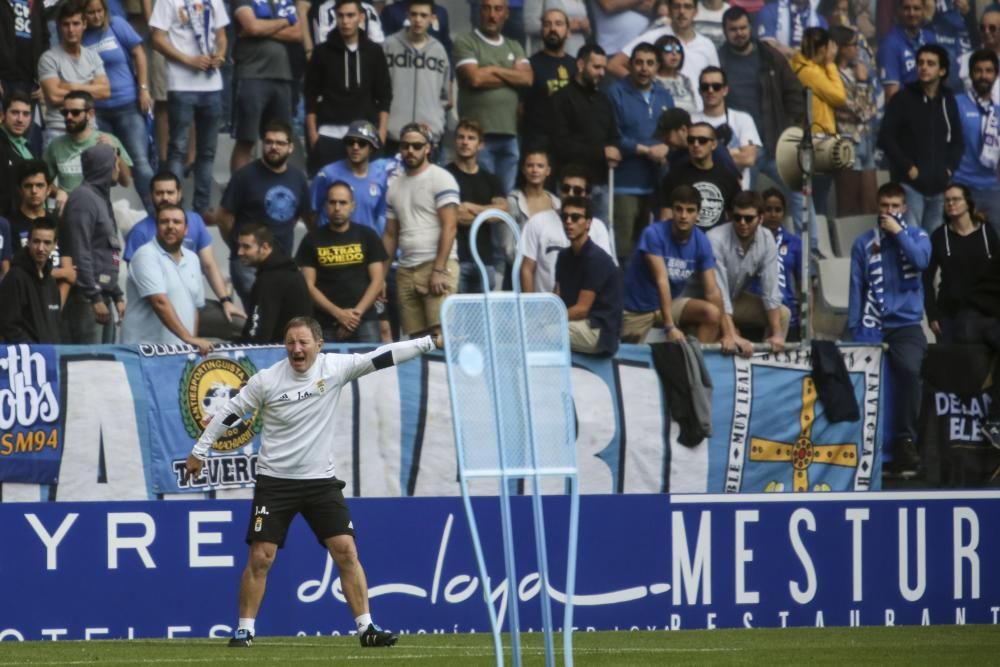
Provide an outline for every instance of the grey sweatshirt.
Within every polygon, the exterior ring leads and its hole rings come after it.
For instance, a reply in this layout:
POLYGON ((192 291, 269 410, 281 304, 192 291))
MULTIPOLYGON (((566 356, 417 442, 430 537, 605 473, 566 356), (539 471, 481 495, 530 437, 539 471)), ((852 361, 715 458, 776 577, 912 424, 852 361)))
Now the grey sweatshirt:
POLYGON ((118 301, 122 296, 118 281, 121 245, 110 199, 113 169, 116 158, 115 148, 107 144, 99 143, 83 152, 81 160, 84 183, 69 195, 64 208, 63 217, 70 234, 69 253, 76 265, 77 279, 73 289, 94 303, 106 294, 118 301))
POLYGON ((409 122, 423 123, 430 127, 436 140, 443 134, 445 123, 445 106, 447 102, 451 73, 448 56, 442 44, 428 35, 428 41, 421 50, 416 49, 407 41, 405 29, 388 37, 382 46, 389 70, 393 90, 388 129, 388 137, 398 142, 400 129, 409 122))
POLYGON ((732 315, 733 311, 732 303, 741 292, 748 287, 754 277, 759 277, 761 296, 765 309, 772 310, 779 307, 782 303, 778 280, 778 251, 773 235, 762 225, 758 226, 753 240, 745 252, 730 222, 718 226, 709 231, 707 235, 712 246, 716 262, 715 273, 722 295, 726 314, 732 315))

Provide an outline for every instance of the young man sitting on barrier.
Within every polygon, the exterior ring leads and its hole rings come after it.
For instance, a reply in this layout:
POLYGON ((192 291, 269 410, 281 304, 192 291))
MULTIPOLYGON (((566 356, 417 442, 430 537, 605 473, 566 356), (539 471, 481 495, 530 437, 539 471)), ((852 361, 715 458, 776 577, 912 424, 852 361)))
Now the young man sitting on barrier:
POLYGON ((700 192, 692 186, 682 184, 670 194, 672 218, 655 222, 644 229, 626 273, 622 341, 630 343, 643 343, 652 326, 663 327, 668 340, 682 341, 686 330, 694 333, 701 342, 708 343, 718 341, 721 314, 723 310, 722 296, 715 278, 715 258, 708 237, 697 225, 701 202, 700 192), (693 298, 694 293, 703 294, 704 298, 693 298))

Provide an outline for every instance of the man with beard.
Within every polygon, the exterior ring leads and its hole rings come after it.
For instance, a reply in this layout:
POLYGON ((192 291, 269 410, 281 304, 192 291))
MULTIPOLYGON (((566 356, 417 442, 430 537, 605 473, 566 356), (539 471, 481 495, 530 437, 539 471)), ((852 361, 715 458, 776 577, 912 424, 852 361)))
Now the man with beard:
POLYGON ((14 258, 12 268, 0 284, 0 302, 3 306, 0 310, 0 342, 13 343, 58 344, 60 340, 60 317, 61 301, 58 287, 52 275, 52 265, 49 259, 55 247, 57 232, 56 223, 52 218, 44 217, 33 222, 29 234, 28 245, 18 251, 14 258))
POLYGON ((329 341, 377 343, 381 338, 378 316, 374 305, 384 285, 386 255, 381 238, 371 228, 351 222, 354 203, 350 186, 344 182, 335 182, 328 188, 325 206, 329 224, 312 231, 303 239, 296 256, 306 283, 316 318, 322 326, 324 339, 329 341))
POLYGON ((400 147, 403 157, 405 171, 390 184, 387 199, 387 222, 383 240, 387 257, 392 258, 400 251, 397 284, 401 328, 411 338, 430 333, 437 334, 440 329, 440 308, 444 298, 458 288, 459 268, 456 247, 457 216, 456 207, 460 204, 459 187, 454 177, 446 170, 429 162, 431 132, 415 123, 402 128, 400 147))
POLYGON ((138 249, 129 265, 127 288, 127 303, 122 326, 122 342, 128 344, 150 343, 171 344, 187 343, 195 347, 203 356, 213 349, 212 343, 196 336, 198 324, 198 310, 205 304, 198 256, 183 245, 187 227, 186 214, 179 205, 158 206, 156 213, 156 238, 138 249))
POLYGON ((383 46, 392 86, 392 101, 389 112, 387 152, 393 156, 398 152, 399 132, 405 124, 413 122, 425 124, 430 128, 437 144, 444 133, 447 109, 451 109, 451 71, 448 54, 444 45, 429 33, 435 9, 434 0, 413 0, 407 3, 408 25, 387 38, 383 46))
POLYGON ((998 75, 998 56, 993 50, 983 49, 975 52, 969 58, 969 71, 972 82, 972 90, 966 94, 960 94, 955 97, 962 126, 964 149, 958 168, 953 178, 954 182, 967 186, 971 190, 976 209, 985 213, 994 230, 1000 229, 1000 184, 997 177, 997 166, 1000 159, 1000 107, 990 98, 998 75))
POLYGON ((517 113, 520 91, 531 86, 533 81, 532 68, 520 44, 500 33, 509 17, 508 0, 482 0, 479 5, 479 21, 477 29, 458 37, 455 42, 454 54, 455 68, 459 86, 459 118, 478 121, 485 134, 484 146, 479 159, 482 166, 498 177, 505 193, 514 189, 520 154, 517 135, 517 113))
MULTIPOLYGON (((186 230, 183 242, 184 247, 198 255, 202 273, 221 304, 226 319, 231 322, 233 317, 246 318, 246 314, 236 305, 226 291, 225 282, 216 263, 212 249, 212 238, 202 217, 194 211, 189 210, 185 212, 186 222, 186 230)), ((150 196, 155 209, 167 206, 180 206, 183 196, 181 184, 176 175, 169 171, 161 171, 152 178, 150 196)), ((134 225, 127 235, 123 257, 126 262, 131 262, 136 251, 157 236, 157 220, 152 216, 148 216, 134 225)))
POLYGON ((346 149, 346 158, 323 167, 317 174, 310 188, 310 198, 311 210, 317 215, 317 225, 323 226, 329 223, 326 211, 327 192, 334 182, 341 181, 348 183, 354 194, 355 209, 352 216, 353 222, 372 228, 381 236, 385 227, 386 194, 388 187, 389 170, 395 161, 384 159, 372 160, 372 156, 382 147, 375 127, 370 121, 360 120, 351 124, 343 142, 346 149))
POLYGON ((261 344, 280 343, 285 323, 296 317, 313 315, 313 306, 308 287, 303 276, 295 262, 286 254, 274 248, 274 238, 269 228, 259 224, 252 224, 240 230, 238 242, 238 254, 240 262, 256 271, 256 276, 246 308, 250 314, 246 321, 242 334, 243 342, 261 344))
POLYGON ((111 308, 115 309, 119 318, 124 314, 124 297, 119 286, 120 243, 118 230, 110 200, 110 193, 113 182, 118 178, 119 159, 110 145, 99 143, 85 151, 81 157, 84 182, 67 197, 63 212, 63 222, 69 238, 63 252, 74 259, 78 277, 70 292, 65 306, 64 321, 68 342, 76 344, 105 344, 115 342, 115 323, 111 308))
POLYGON ((608 92, 621 136, 623 160, 618 170, 614 198, 614 218, 611 222, 614 232, 614 245, 620 267, 625 267, 631 255, 634 241, 650 221, 658 170, 666 163, 668 148, 666 144, 655 138, 658 119, 662 113, 673 106, 673 97, 655 78, 658 67, 658 50, 650 43, 640 43, 631 54, 630 75, 625 79, 613 83, 608 92))
POLYGON ((541 24, 542 48, 529 59, 533 74, 533 83, 523 96, 523 113, 521 121, 522 149, 551 149, 552 119, 551 96, 568 84, 576 70, 574 58, 566 53, 565 44, 569 34, 569 19, 562 9, 554 8, 543 12, 541 24))
POLYGON ((65 118, 65 133, 55 138, 46 148, 43 157, 58 185, 57 199, 62 203, 66 196, 79 186, 83 180, 81 161, 82 153, 99 142, 114 147, 116 156, 118 173, 116 183, 124 187, 131 185, 131 160, 121 142, 113 135, 95 129, 94 124, 95 113, 93 96, 83 91, 73 91, 66 95, 60 114, 65 118))
POLYGON ((15 91, 7 95, 3 102, 3 115, 0 127, 0 215, 4 215, 15 208, 16 204, 15 192, 17 167, 23 161, 33 158, 29 145, 29 131, 31 126, 32 112, 31 100, 27 93, 15 91))
POLYGON ((289 255, 292 251, 295 224, 301 217, 310 225, 308 184, 305 173, 300 169, 289 166, 288 161, 294 149, 292 129, 288 124, 280 121, 273 121, 264 128, 262 140, 263 146, 263 157, 246 165, 234 173, 224 193, 215 219, 230 248, 230 275, 235 289, 243 303, 247 303, 254 278, 254 269, 241 265, 238 259, 238 237, 242 228, 251 222, 268 225, 274 235, 276 248, 289 255))
POLYGON ((609 169, 617 167, 622 159, 619 146, 620 138, 610 99, 598 87, 606 72, 607 56, 600 46, 588 44, 580 49, 576 59, 576 74, 573 80, 552 97, 553 115, 552 151, 559 167, 571 164, 580 164, 590 170, 592 178, 591 201, 593 217, 607 220, 608 202, 607 174, 609 169))

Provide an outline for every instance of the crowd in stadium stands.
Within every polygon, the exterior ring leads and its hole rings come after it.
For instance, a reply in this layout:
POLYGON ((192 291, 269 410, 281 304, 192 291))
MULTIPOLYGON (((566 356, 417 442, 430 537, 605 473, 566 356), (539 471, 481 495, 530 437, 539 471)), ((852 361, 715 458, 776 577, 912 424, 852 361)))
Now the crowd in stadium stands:
MULTIPOLYGON (((510 288, 516 248, 513 233, 495 219, 472 240, 470 224, 488 208, 507 211, 521 228, 522 289, 555 292, 566 302, 574 351, 613 355, 620 342, 643 343, 655 328, 667 339, 721 343, 722 351, 750 356, 754 340, 776 351, 799 335, 801 278, 825 257, 816 235, 802 239, 812 216, 869 214, 871 223, 850 248, 849 315, 843 339, 885 342, 896 387, 892 473, 911 474, 919 462, 914 446, 925 323, 939 342, 1000 344, 1000 82, 1000 6, 954 0, 469 0, 472 30, 452 33, 447 9, 429 0, 230 0, 0 0, 0 85, 3 97, 0 174, 0 342, 79 343, 188 343, 207 354, 216 339, 270 342, 295 315, 315 313, 329 341, 377 342, 438 332, 440 303, 450 293, 510 288), (840 135, 854 145, 854 165, 815 177, 810 202, 779 175, 781 133, 806 117, 806 88, 813 134, 840 135), (149 214, 122 236, 110 200, 113 185, 134 189, 149 214), (221 202, 211 202, 219 133, 234 138, 221 202), (228 285, 213 256, 211 225, 229 247, 228 285), (309 230, 296 248, 294 229, 301 220, 309 230)), ((1000 421, 991 419, 985 433, 1000 445, 1000 421)))

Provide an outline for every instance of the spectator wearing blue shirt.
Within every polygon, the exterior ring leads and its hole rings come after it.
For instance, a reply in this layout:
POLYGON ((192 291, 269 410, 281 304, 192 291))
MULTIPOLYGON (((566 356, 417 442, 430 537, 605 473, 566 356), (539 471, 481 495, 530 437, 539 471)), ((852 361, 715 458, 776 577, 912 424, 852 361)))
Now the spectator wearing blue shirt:
POLYGON ((672 95, 655 79, 658 68, 658 53, 653 44, 641 42, 632 51, 629 63, 629 76, 613 83, 607 92, 621 137, 622 161, 616 172, 613 227, 616 252, 620 266, 626 266, 638 234, 650 223, 658 170, 666 164, 668 149, 662 138, 657 138, 657 123, 662 113, 674 105, 672 95))
MULTIPOLYGON (((782 299, 782 303, 790 310, 789 337, 790 339, 798 329, 799 319, 799 299, 802 270, 802 245, 799 237, 785 229, 783 225, 786 214, 786 201, 782 192, 775 188, 769 188, 762 193, 763 205, 762 225, 774 235, 778 251, 779 266, 778 275, 778 286, 782 299)), ((750 291, 760 294, 759 281, 755 281, 750 291)))
POLYGON ((723 309, 722 298, 714 274, 715 260, 711 245, 706 235, 697 225, 702 196, 693 186, 681 185, 671 192, 672 219, 654 222, 643 231, 625 276, 625 291, 622 341, 642 344, 652 326, 663 327, 669 340, 682 340, 685 334, 684 329, 692 330, 701 342, 716 342, 719 337, 720 318, 723 309), (700 289, 690 290, 691 283, 699 281, 700 289), (689 293, 704 293, 704 298, 692 298, 689 293))
POLYGON ((776 0, 778 1, 765 3, 758 16, 758 38, 783 54, 786 58, 790 58, 794 51, 800 47, 805 29, 813 27, 829 28, 826 19, 818 13, 819 0, 776 0))
POLYGON ((386 196, 390 173, 395 164, 392 160, 382 159, 371 161, 372 154, 380 150, 381 146, 376 127, 369 121, 361 120, 351 123, 344 139, 347 158, 326 165, 317 174, 310 189, 311 208, 316 213, 318 226, 329 224, 325 204, 329 187, 337 181, 343 181, 351 187, 355 206, 351 222, 372 228, 381 236, 385 228, 386 196))
POLYGON ((563 200, 560 214, 565 234, 571 245, 560 251, 557 259, 555 292, 561 297, 568 310, 570 347, 573 351, 592 354, 614 354, 618 348, 622 321, 623 299, 621 274, 610 256, 590 239, 589 230, 592 222, 591 201, 583 197, 570 196, 563 200))
POLYGON ((877 61, 884 90, 886 103, 902 86, 917 81, 916 58, 917 50, 923 45, 936 43, 936 36, 932 30, 923 26, 926 19, 922 0, 899 0, 898 11, 898 23, 883 39, 878 50, 877 61))
MULTIPOLYGON (((936 41, 948 51, 951 61, 957 64, 966 60, 972 54, 972 34, 976 29, 976 12, 972 10, 970 0, 938 0, 930 7, 935 7, 930 26, 935 35, 936 41)), ((961 90, 962 85, 960 69, 957 65, 949 75, 948 85, 955 90, 961 90)))
MULTIPOLYGON (((214 257, 211 245, 212 238, 202 217, 189 209, 186 213, 186 231, 181 245, 197 255, 203 274, 222 306, 226 319, 231 322, 236 317, 245 319, 246 315, 233 301, 226 291, 225 283, 214 257)), ((180 205, 183 195, 180 180, 170 171, 165 170, 153 176, 149 198, 156 210, 168 206, 175 207, 180 205)), ((126 237, 123 259, 128 263, 140 247, 155 239, 157 232, 157 222, 151 215, 132 226, 126 237)))
POLYGON ((976 209, 983 212, 995 231, 1000 230, 1000 183, 997 176, 997 169, 1000 158, 1000 106, 994 103, 991 96, 993 88, 998 76, 998 56, 993 50, 983 49, 975 52, 970 56, 968 69, 972 83, 972 91, 955 96, 961 121, 964 148, 959 166, 953 178, 954 182, 967 186, 971 191, 976 209))

